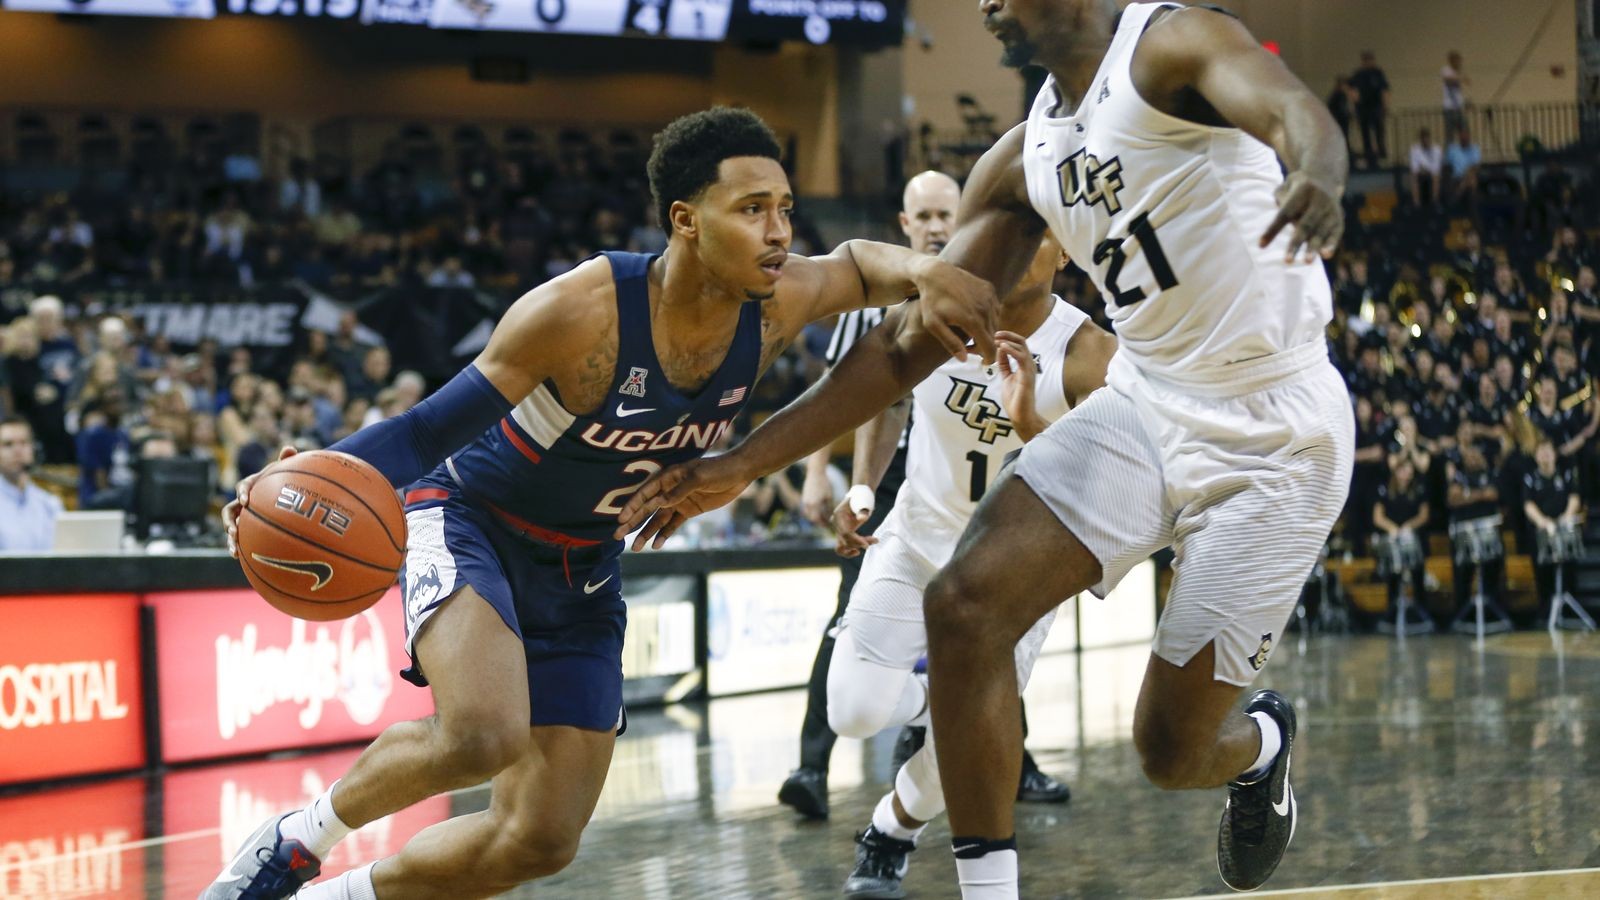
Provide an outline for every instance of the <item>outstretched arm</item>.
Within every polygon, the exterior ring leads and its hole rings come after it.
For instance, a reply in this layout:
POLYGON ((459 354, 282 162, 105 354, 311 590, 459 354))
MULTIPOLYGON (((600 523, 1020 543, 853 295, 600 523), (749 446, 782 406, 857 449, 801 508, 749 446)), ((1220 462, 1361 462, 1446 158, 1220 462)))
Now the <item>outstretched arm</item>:
POLYGON ((731 491, 821 446, 862 423, 905 395, 952 353, 928 327, 931 312, 952 298, 980 292, 990 300, 1012 290, 1034 257, 1045 226, 1028 202, 1022 170, 1023 126, 1016 127, 984 155, 974 170, 962 203, 961 226, 938 261, 955 265, 908 261, 915 269, 920 301, 897 306, 809 391, 765 423, 731 453, 665 471, 646 482, 623 510, 618 537, 631 532, 662 507, 682 507, 682 513, 663 515, 643 530, 633 545, 638 550, 654 536, 657 547, 688 516, 714 507, 714 498, 729 496, 731 491))

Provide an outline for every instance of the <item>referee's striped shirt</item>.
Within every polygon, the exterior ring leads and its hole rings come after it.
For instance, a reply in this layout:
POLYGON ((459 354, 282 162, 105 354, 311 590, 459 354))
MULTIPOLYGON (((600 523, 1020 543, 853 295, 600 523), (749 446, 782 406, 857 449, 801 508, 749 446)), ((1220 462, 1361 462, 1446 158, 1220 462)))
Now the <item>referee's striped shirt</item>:
MULTIPOLYGON (((843 313, 839 318, 825 354, 825 360, 829 366, 835 365, 858 339, 871 329, 878 326, 884 319, 885 312, 884 308, 868 307, 843 313)), ((909 435, 912 424, 909 412, 906 423, 897 443, 897 449, 903 451, 907 448, 909 435)))

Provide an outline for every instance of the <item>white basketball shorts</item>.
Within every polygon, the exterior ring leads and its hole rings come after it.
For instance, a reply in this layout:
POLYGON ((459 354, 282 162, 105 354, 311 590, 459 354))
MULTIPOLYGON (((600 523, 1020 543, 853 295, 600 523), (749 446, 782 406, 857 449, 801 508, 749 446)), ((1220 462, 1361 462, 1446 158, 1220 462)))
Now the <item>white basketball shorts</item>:
MULTIPOLYGON (((915 548, 914 532, 917 515, 902 501, 874 534, 880 540, 867 550, 840 627, 849 628, 859 657, 872 663, 910 671, 927 653, 927 637, 923 606, 924 590, 937 574, 944 560, 937 564, 915 548)), ((1057 612, 1054 608, 1031 627, 1018 644, 1015 653, 1019 691, 1024 688, 1057 612)))
POLYGON ((1215 640, 1215 679, 1243 686, 1253 682, 1296 604, 1301 588, 1346 500, 1353 462, 1355 424, 1346 387, 1319 342, 1250 365, 1247 377, 1205 393, 1160 382, 1141 373, 1122 352, 1113 358, 1106 385, 1024 447, 1016 473, 1101 563, 1103 578, 1092 590, 1103 598, 1135 564, 1169 544, 1175 549, 1175 579, 1155 636, 1153 652, 1178 667, 1215 640))

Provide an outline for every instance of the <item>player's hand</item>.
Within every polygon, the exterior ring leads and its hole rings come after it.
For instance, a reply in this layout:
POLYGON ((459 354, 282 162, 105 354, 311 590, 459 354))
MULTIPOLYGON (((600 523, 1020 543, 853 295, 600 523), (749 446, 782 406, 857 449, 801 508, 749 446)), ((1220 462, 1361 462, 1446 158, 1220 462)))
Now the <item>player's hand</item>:
POLYGON ((918 306, 923 326, 940 341, 953 356, 965 361, 968 353, 967 338, 971 338, 975 349, 986 363, 993 363, 996 354, 993 338, 996 329, 999 303, 992 284, 950 263, 931 257, 925 265, 919 266, 914 280, 920 295, 918 306))
MULTIPOLYGON (((240 511, 247 506, 250 489, 258 478, 273 467, 270 463, 260 471, 240 480, 236 487, 235 498, 223 507, 221 514, 222 521, 226 531, 228 552, 235 559, 239 558, 236 523, 240 511)), ((278 457, 278 461, 285 460, 299 452, 292 446, 283 446, 278 457)))
POLYGON ((819 475, 808 473, 803 482, 801 494, 801 510, 803 517, 814 525, 821 526, 828 524, 829 509, 834 503, 831 482, 825 474, 819 475))
POLYGON ((1022 336, 1008 331, 1001 331, 996 334, 997 364, 1002 377, 1001 391, 1003 407, 1014 420, 1035 410, 1035 391, 1037 372, 1037 365, 1022 336))
POLYGON ((833 510, 832 522, 836 535, 836 553, 842 557, 853 558, 860 555, 867 547, 877 543, 877 538, 859 534, 859 529, 870 519, 871 513, 858 514, 852 507, 848 497, 833 510))
POLYGON ((729 453, 721 456, 695 460, 666 469, 648 478, 629 500, 618 517, 620 524, 613 535, 620 541, 636 529, 640 529, 631 546, 634 552, 643 550, 647 542, 656 550, 691 517, 720 507, 737 499, 753 479, 729 453))
POLYGON ((1330 259, 1338 249, 1344 229, 1344 215, 1340 200, 1342 192, 1337 186, 1321 184, 1302 172, 1289 173, 1276 192, 1279 212, 1261 238, 1260 246, 1264 248, 1270 245, 1284 228, 1293 223, 1294 228, 1285 259, 1285 263, 1294 263, 1304 248, 1307 263, 1313 262, 1318 254, 1330 259))

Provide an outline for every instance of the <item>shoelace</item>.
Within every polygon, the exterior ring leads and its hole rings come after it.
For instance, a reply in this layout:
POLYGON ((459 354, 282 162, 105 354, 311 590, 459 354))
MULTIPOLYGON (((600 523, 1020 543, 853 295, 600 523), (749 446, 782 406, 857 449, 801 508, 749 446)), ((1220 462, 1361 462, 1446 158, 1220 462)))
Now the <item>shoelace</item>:
POLYGON ((900 864, 907 852, 915 847, 911 842, 898 840, 875 832, 863 832, 857 836, 857 843, 864 849, 864 857, 861 864, 873 878, 890 879, 899 877, 900 864))
POLYGON ((240 900, 273 900, 280 895, 283 888, 291 876, 287 864, 278 860, 274 848, 268 847, 257 848, 256 857, 262 866, 245 887, 241 889, 240 900))
POLYGON ((1268 821, 1270 803, 1271 777, 1254 784, 1241 786, 1233 791, 1231 797, 1232 804, 1231 808, 1232 828, 1237 841, 1247 846, 1260 846, 1264 840, 1268 821))

